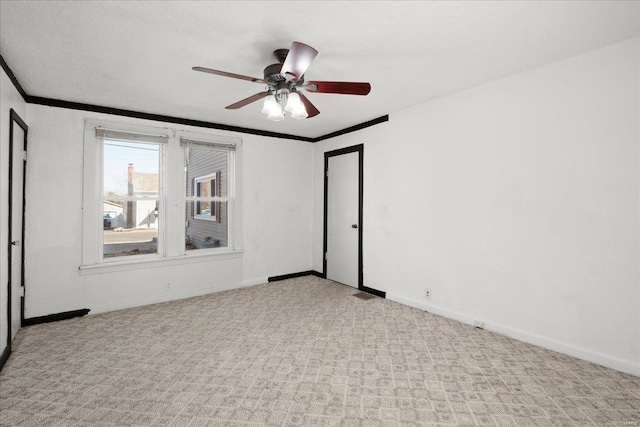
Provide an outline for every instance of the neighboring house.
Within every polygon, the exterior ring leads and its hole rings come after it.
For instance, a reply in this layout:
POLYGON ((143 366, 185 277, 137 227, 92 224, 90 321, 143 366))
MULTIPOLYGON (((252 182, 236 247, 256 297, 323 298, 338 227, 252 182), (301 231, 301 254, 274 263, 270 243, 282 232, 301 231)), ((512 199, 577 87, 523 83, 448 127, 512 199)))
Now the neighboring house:
MULTIPOLYGON (((158 217, 157 204, 156 200, 139 200, 136 202, 127 202, 125 215, 126 219, 126 228, 158 228, 157 215, 158 217)), ((159 192, 159 175, 155 173, 134 172, 134 164, 129 164, 128 169, 128 196, 157 196, 159 192)))
POLYGON ((103 223, 105 229, 110 229, 118 227, 124 227, 125 225, 124 209, 123 205, 118 203, 104 200, 103 203, 103 223))
MULTIPOLYGON (((186 194, 191 196, 208 197, 226 197, 228 184, 227 165, 227 153, 225 152, 197 149, 188 149, 186 154, 188 163, 186 185, 186 194)), ((227 247, 227 224, 228 218, 227 203, 217 202, 195 202, 186 204, 186 219, 187 223, 186 234, 187 245, 192 248, 227 247)))

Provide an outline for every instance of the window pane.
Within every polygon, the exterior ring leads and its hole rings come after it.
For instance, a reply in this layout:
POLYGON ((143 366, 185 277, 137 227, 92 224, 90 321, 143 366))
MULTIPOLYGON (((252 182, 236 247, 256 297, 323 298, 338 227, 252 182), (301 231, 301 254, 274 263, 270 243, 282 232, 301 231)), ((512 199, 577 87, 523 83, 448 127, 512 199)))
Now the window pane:
POLYGON ((197 202, 187 202, 187 206, 185 246, 186 250, 204 249, 228 246, 228 202, 211 202, 212 208, 216 215, 216 220, 201 218, 191 215, 197 202))
POLYGON ((199 216, 211 217, 215 218, 215 206, 213 202, 209 202, 201 201, 196 203, 196 208, 195 213, 199 216))
MULTIPOLYGON (((187 250, 203 249, 228 246, 228 203, 214 200, 198 200, 196 201, 187 201, 186 212, 185 246, 187 250)), ((228 152, 193 148, 186 148, 185 153, 187 166, 186 175, 186 197, 198 197, 203 198, 228 197, 228 152)))
MULTIPOLYGON (((214 197, 219 196, 219 191, 216 191, 216 179, 207 178, 205 179, 195 179, 196 192, 195 196, 202 197, 214 197)), ((217 215, 215 202, 209 201, 199 201, 195 203, 195 208, 194 212, 197 217, 202 217, 206 219, 210 219, 215 220, 217 215)))
POLYGON ((197 195, 203 197, 214 197, 215 195, 212 190, 215 189, 215 179, 206 179, 197 181, 197 195))
POLYGON ((186 194, 188 197, 192 196, 211 197, 215 196, 228 197, 228 152, 193 148, 186 148, 185 151, 187 173, 186 180, 186 194))
POLYGON ((159 218, 158 213, 158 202, 154 200, 144 200, 125 202, 106 199, 103 203, 103 257, 106 258, 157 253, 158 229, 159 218))
POLYGON ((126 142, 104 140, 104 193, 105 197, 114 196, 159 196, 159 144, 126 142))

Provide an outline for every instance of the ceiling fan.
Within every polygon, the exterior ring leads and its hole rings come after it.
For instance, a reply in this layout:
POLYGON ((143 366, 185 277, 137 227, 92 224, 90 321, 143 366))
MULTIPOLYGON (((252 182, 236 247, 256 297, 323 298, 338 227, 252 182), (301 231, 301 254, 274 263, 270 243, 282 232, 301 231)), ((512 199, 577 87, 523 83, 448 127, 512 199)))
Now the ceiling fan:
POLYGON ((267 89, 224 108, 229 109, 238 109, 265 97, 262 113, 267 114, 270 120, 279 121, 284 119, 285 112, 290 113, 292 118, 299 119, 314 117, 320 113, 317 109, 300 90, 302 88, 310 92, 356 95, 367 95, 371 89, 370 84, 362 82, 304 81, 304 74, 319 52, 310 46, 299 42, 293 42, 290 49, 277 49, 273 53, 280 63, 267 66, 264 70, 264 78, 258 78, 201 67, 192 67, 193 70, 217 75, 266 84, 267 89))

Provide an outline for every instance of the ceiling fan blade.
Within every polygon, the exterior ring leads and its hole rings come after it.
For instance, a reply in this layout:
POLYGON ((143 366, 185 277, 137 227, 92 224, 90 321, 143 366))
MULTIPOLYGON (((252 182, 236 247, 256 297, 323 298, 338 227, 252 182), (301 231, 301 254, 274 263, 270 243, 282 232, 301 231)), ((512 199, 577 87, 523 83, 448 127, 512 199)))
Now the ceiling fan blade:
POLYGON ((320 114, 320 112, 309 100, 304 94, 298 92, 300 98, 303 103, 309 118, 311 118, 319 114, 320 114))
POLYGON ((298 81, 306 71, 318 53, 317 50, 305 44, 297 42, 293 42, 290 48, 286 58, 282 66, 280 73, 288 81, 298 81))
POLYGON ((192 67, 192 70, 197 71, 208 73, 221 76, 234 78, 244 80, 261 83, 267 83, 264 79, 257 78, 243 75, 232 73, 221 71, 203 67, 192 67))
POLYGON ((366 95, 371 91, 371 86, 369 83, 361 82, 342 82, 320 81, 307 81, 302 87, 311 92, 340 94, 359 95, 366 95))
POLYGON ((238 109, 263 98, 269 94, 269 92, 268 91, 264 91, 256 94, 237 102, 226 107, 224 108, 229 109, 238 109))

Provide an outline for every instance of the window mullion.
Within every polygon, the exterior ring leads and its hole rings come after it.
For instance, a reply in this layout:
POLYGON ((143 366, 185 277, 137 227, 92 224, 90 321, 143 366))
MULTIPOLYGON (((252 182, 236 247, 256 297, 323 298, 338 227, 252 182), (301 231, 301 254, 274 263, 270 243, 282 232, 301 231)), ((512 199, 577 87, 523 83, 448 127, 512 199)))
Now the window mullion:
POLYGON ((184 210, 182 201, 184 190, 183 191, 184 159, 178 137, 170 137, 166 147, 165 166, 165 197, 166 203, 165 240, 165 252, 168 257, 183 255, 184 251, 183 249, 184 243, 184 210))

